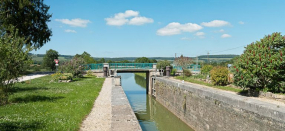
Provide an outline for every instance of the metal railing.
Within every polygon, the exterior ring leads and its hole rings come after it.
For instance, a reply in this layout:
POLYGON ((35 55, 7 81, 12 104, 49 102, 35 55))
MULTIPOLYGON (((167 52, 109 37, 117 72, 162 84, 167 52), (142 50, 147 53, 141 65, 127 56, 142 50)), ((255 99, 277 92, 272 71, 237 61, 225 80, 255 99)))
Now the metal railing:
POLYGON ((101 63, 99 64, 87 64, 83 65, 85 71, 86 70, 103 70, 103 64, 101 63))
POLYGON ((110 69, 152 69, 153 67, 153 63, 110 63, 109 66, 110 69))

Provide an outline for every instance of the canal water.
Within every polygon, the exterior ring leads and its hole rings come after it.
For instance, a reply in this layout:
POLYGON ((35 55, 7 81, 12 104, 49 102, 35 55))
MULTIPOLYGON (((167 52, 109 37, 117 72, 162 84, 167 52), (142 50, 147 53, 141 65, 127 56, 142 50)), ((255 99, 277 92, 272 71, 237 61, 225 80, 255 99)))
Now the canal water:
POLYGON ((193 129, 192 129, 167 109, 150 96, 149 97, 146 93, 146 81, 145 77, 140 75, 136 75, 133 73, 118 73, 121 77, 122 86, 133 110, 138 120, 143 131, 193 131, 193 129))

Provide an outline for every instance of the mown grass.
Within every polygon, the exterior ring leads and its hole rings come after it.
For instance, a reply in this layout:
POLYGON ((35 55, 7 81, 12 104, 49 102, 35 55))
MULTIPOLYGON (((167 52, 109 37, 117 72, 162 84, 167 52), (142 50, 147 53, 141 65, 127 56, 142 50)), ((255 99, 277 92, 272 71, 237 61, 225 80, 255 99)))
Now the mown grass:
MULTIPOLYGON (((240 89, 227 86, 217 86, 210 83, 202 82, 204 81, 197 80, 191 77, 184 77, 184 81, 188 81, 189 82, 198 84, 212 87, 224 90, 236 92, 241 93, 245 90, 240 89)), ((175 79, 183 80, 183 76, 178 76, 174 78, 177 78, 175 79)))
POLYGON ((11 95, 10 93, 9 100, 10 104, 5 105, 0 107, 0 130, 57 130, 61 131, 72 130, 79 130, 81 123, 85 116, 89 113, 93 106, 94 101, 98 96, 104 81, 104 78, 87 77, 75 79, 75 81, 70 83, 50 83, 51 76, 44 77, 32 80, 30 84, 24 83, 17 83, 14 88, 10 89, 11 95))

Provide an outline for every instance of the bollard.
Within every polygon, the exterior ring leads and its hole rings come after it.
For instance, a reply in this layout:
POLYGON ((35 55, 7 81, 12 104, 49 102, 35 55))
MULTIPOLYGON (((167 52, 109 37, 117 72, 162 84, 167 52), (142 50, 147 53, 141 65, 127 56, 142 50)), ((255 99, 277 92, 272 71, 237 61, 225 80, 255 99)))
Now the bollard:
POLYGON ((103 67, 104 75, 104 77, 107 77, 108 67, 103 67))
POLYGON ((168 76, 169 78, 170 74, 170 66, 166 66, 166 76, 168 76))

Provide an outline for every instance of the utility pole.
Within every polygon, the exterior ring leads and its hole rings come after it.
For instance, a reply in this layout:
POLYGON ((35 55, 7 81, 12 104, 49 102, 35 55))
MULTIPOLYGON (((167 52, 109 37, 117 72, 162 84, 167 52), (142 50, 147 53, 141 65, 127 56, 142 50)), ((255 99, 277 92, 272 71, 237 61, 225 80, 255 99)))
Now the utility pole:
POLYGON ((197 56, 196 69, 197 71, 198 69, 198 56, 197 56))
POLYGON ((175 54, 175 59, 176 57, 176 52, 175 54))
POLYGON ((209 51, 207 51, 207 60, 208 58, 207 63, 209 63, 209 51))

